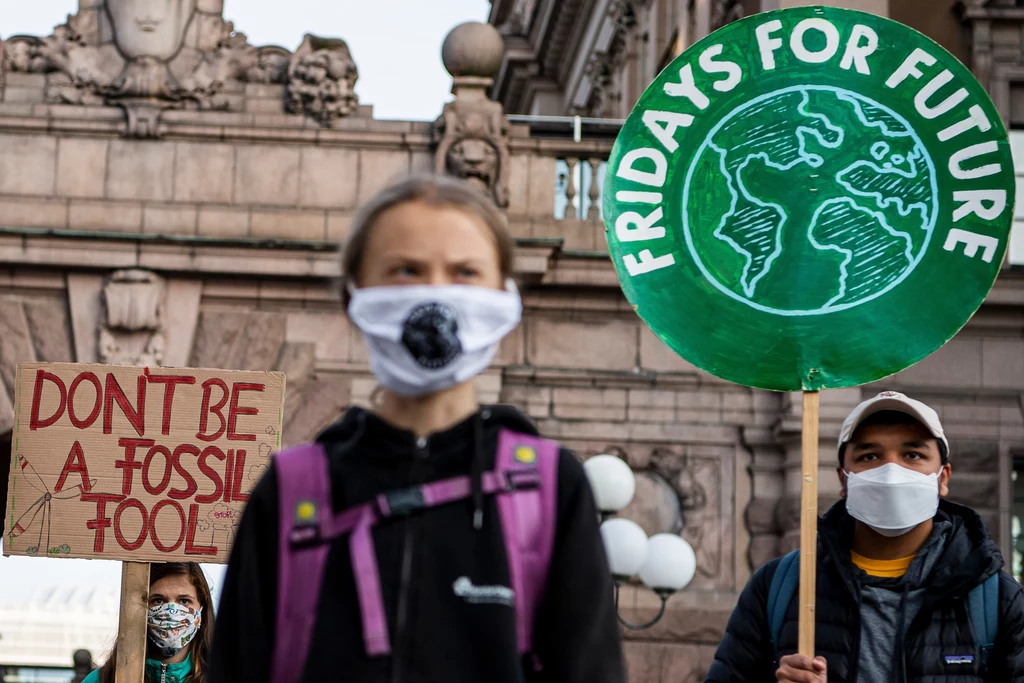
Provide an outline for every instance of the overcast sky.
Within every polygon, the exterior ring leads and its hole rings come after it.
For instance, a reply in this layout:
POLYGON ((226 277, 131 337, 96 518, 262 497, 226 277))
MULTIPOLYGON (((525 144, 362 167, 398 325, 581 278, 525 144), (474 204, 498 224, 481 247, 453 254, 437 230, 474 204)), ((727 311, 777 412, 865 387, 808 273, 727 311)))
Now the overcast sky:
MULTIPOLYGON (((328 37, 345 38, 360 71, 356 90, 362 103, 375 105, 375 118, 433 120, 440 114, 443 104, 450 99, 451 80, 441 64, 440 49, 448 30, 466 20, 486 20, 490 2, 481 0, 225 0, 225 17, 255 45, 275 44, 294 50, 307 32, 328 37)), ((117 588, 120 570, 117 562, 0 557, 0 602, 26 597, 33 587, 63 583, 100 584, 117 588)), ((78 0, 0 0, 0 38, 18 34, 49 35, 55 25, 63 23, 69 13, 77 11, 78 0)), ((212 579, 220 580, 221 568, 207 567, 212 579)))

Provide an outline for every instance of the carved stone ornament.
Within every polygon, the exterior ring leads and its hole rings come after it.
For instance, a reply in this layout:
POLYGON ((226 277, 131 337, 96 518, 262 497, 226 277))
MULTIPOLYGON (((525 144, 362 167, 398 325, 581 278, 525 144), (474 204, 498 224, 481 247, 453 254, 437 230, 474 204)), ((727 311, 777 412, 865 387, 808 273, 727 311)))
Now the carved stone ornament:
POLYGON ((716 30, 728 24, 743 18, 743 6, 741 0, 716 0, 713 8, 711 26, 712 30, 716 30))
POLYGON ((659 447, 652 450, 650 468, 672 484, 678 493, 683 513, 684 527, 683 535, 691 544, 697 557, 697 575, 708 579, 716 577, 719 573, 723 555, 720 521, 718 517, 721 481, 717 465, 712 461, 687 455, 680 455, 668 448, 659 447))
POLYGON ((103 285, 103 297, 105 318, 99 332, 99 360, 104 363, 124 365, 157 366, 162 365, 166 340, 163 317, 166 292, 165 280, 153 273, 145 270, 129 269, 114 272, 103 285))
POLYGON ((585 67, 584 74, 591 82, 591 90, 585 105, 577 108, 576 114, 584 116, 603 118, 613 118, 618 115, 617 110, 622 98, 621 89, 617 79, 626 60, 631 37, 637 25, 637 13, 635 0, 613 0, 609 8, 607 15, 612 27, 612 36, 605 51, 592 53, 585 67))
POLYGON ((607 11, 609 17, 617 28, 631 29, 637 25, 637 8, 643 3, 636 0, 612 0, 607 11))
POLYGON ((509 157, 508 144, 509 125, 501 103, 488 99, 487 90, 493 83, 493 76, 500 70, 504 51, 504 42, 497 29, 489 24, 480 22, 466 22, 451 29, 442 46, 442 60, 448 72, 452 75, 455 100, 445 105, 442 114, 434 123, 433 136, 436 146, 434 170, 466 180, 488 194, 499 207, 507 207, 509 203, 508 188, 509 157))
POLYGON ((498 29, 502 36, 527 36, 529 32, 537 0, 517 0, 514 5, 507 19, 498 29))
POLYGON ((351 115, 358 106, 358 98, 353 90, 358 77, 358 71, 345 40, 327 39, 307 34, 302 44, 291 59, 288 71, 289 85, 288 111, 292 113, 302 113, 329 127, 336 118, 351 115))
POLYGON ((614 75, 615 67, 613 56, 608 53, 592 53, 585 67, 584 74, 590 81, 591 88, 585 105, 577 108, 576 114, 589 117, 602 118, 612 117, 616 106, 620 99, 620 92, 616 87, 614 75))
POLYGON ((729 489, 732 473, 725 450, 637 443, 605 444, 596 450, 590 444, 575 449, 586 456, 602 453, 614 454, 627 461, 636 473, 636 494, 628 507, 617 515, 638 523, 647 533, 679 533, 692 547, 696 555, 697 565, 694 587, 700 589, 729 585, 734 541, 731 530, 732 511, 729 489))
POLYGON ((297 112, 309 114, 321 122, 352 113, 357 103, 353 90, 357 73, 345 42, 308 37, 295 55, 279 47, 254 48, 221 14, 199 10, 196 0, 101 0, 82 3, 80 11, 46 38, 19 36, 7 40, 3 70, 49 74, 46 98, 49 103, 122 106, 127 112, 129 137, 158 137, 161 111, 178 108, 226 110, 240 109, 240 99, 226 96, 229 91, 239 92, 238 82, 289 84, 297 91, 289 100, 303 103, 297 112))
POLYGON ((436 171, 465 179, 489 194, 498 206, 503 208, 509 205, 508 186, 509 153, 508 148, 508 123, 501 104, 487 99, 482 87, 479 92, 471 94, 461 91, 456 100, 445 105, 442 115, 434 124, 434 136, 438 146, 435 157, 436 171))

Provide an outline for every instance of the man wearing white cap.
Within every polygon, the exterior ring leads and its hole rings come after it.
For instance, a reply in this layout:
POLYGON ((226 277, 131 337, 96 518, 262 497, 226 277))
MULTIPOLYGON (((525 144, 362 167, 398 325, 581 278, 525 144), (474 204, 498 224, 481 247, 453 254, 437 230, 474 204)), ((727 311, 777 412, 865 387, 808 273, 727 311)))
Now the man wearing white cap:
POLYGON ((770 679, 791 683, 1024 683, 1024 589, 1002 569, 1003 560, 979 516, 971 509, 945 501, 951 472, 949 444, 935 410, 897 392, 884 392, 858 406, 844 421, 839 441, 839 475, 842 499, 819 522, 817 573, 815 660, 797 654, 798 602, 795 598, 799 569, 797 552, 772 561, 757 571, 743 591, 704 683, 760 683, 770 679))

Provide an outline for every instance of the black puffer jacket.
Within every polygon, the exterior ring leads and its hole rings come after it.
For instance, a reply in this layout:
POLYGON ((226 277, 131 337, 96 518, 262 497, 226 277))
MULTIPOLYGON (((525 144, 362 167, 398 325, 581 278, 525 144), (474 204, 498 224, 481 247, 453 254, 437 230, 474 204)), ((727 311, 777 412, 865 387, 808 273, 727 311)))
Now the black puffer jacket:
MULTIPOLYGON (((969 508, 942 501, 937 517, 953 523, 943 553, 930 574, 921 609, 908 627, 902 646, 906 674, 905 681, 896 673, 891 682, 873 681, 867 683, 1024 683, 1024 588, 1001 570, 1004 561, 980 518, 969 508), (990 655, 987 673, 979 672, 980 656, 969 616, 966 597, 971 588, 1000 571, 998 638, 990 655), (973 664, 945 664, 946 655, 975 655, 973 664)), ((818 565, 816 600, 816 654, 827 658, 829 682, 856 683, 859 655, 861 581, 866 575, 852 564, 850 556, 854 522, 846 512, 845 502, 839 502, 819 522, 818 565)), ((779 560, 774 560, 757 571, 741 595, 705 683, 762 683, 773 680, 776 668, 767 615, 768 594, 779 560)), ((779 635, 780 656, 796 653, 798 634, 798 598, 794 597, 779 635)))

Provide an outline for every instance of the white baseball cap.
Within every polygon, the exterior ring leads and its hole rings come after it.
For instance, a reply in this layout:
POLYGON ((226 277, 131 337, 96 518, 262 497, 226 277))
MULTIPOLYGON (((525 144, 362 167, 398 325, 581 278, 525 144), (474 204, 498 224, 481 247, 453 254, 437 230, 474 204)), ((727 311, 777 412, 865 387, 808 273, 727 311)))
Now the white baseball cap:
POLYGON ((856 429, 868 416, 881 411, 894 411, 904 413, 916 419, 928 429, 932 436, 941 442, 945 449, 945 453, 949 454, 949 444, 936 411, 922 402, 910 398, 901 393, 892 391, 885 391, 861 403, 852 411, 843 423, 839 439, 840 450, 851 439, 856 429))

